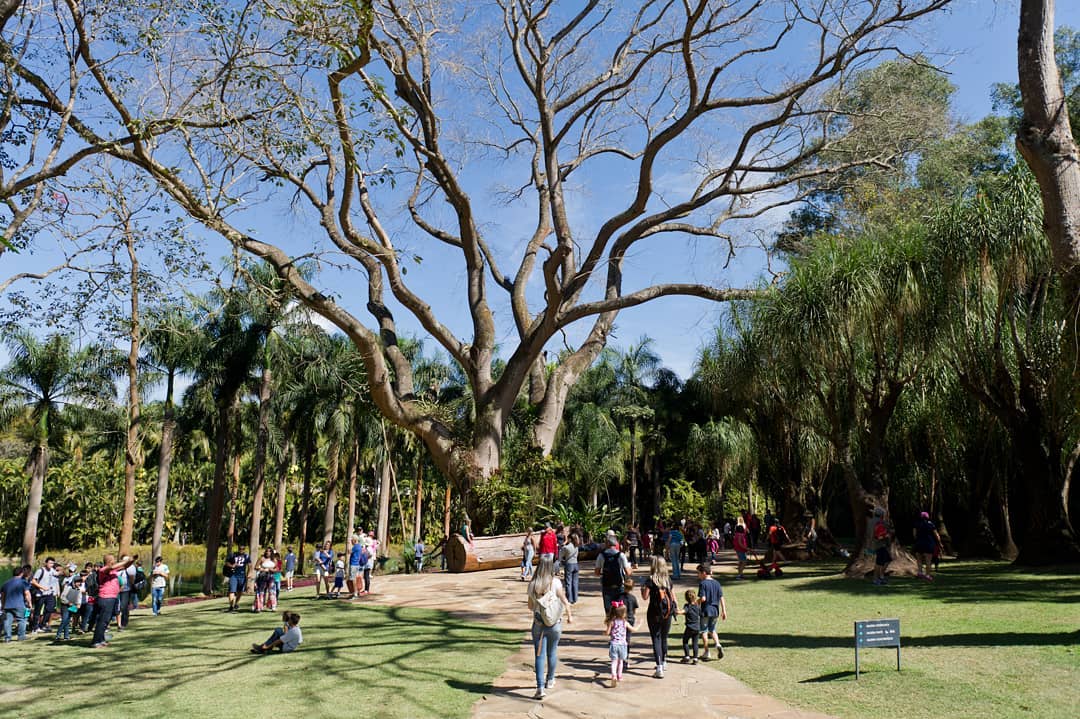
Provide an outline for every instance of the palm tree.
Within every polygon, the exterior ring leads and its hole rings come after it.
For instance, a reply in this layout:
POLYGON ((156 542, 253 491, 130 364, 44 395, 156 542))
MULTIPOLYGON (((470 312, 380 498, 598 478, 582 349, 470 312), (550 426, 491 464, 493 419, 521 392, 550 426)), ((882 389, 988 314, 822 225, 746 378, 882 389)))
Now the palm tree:
POLYGON ((26 330, 15 330, 5 342, 12 360, 0 373, 0 405, 8 415, 27 408, 35 427, 34 441, 27 464, 30 485, 22 547, 22 562, 33 564, 43 488, 49 464, 50 433, 61 406, 71 404, 105 404, 115 397, 114 379, 118 376, 115 353, 98 346, 91 345, 78 349, 73 348, 70 337, 60 334, 50 335, 43 343, 26 330))
POLYGON ((193 317, 178 306, 158 309, 147 333, 145 361, 161 373, 166 385, 160 442, 157 490, 152 541, 152 557, 160 556, 169 488, 169 480, 173 457, 176 424, 174 394, 177 375, 194 367, 199 349, 197 325, 193 317))
POLYGON ((660 356, 653 350, 654 340, 644 335, 625 351, 615 355, 614 367, 615 371, 617 408, 613 412, 614 416, 624 422, 629 428, 631 511, 631 524, 637 526, 637 436, 639 427, 652 419, 654 412, 649 405, 646 383, 654 380, 661 366, 660 356))
POLYGON ((594 508, 598 506, 598 496, 601 489, 606 493, 611 483, 621 481, 626 470, 622 459, 620 434, 609 414, 590 402, 575 408, 570 415, 561 435, 557 453, 558 457, 570 471, 577 485, 588 493, 590 505, 594 508))

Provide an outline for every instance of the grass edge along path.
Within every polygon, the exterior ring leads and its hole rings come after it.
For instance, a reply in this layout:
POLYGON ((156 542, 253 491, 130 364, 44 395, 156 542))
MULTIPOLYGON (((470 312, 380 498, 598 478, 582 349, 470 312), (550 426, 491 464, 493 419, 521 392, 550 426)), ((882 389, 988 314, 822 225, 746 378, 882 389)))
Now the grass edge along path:
POLYGON ((754 690, 804 708, 850 718, 887 719, 1021 717, 1073 719, 1080 697, 1080 567, 1062 568, 1044 572, 1024 571, 1001 562, 963 561, 944 564, 934 583, 898 578, 883 587, 838 577, 839 564, 792 565, 783 579, 735 581, 731 574, 719 574, 729 607, 730 620, 719 627, 728 657, 712 666, 743 681, 754 690), (854 680, 854 620, 897 618, 901 619, 902 671, 896 672, 894 649, 862 650, 860 679, 854 680))
POLYGON ((364 717, 393 719, 411 717, 468 717, 478 692, 490 691, 491 681, 505 670, 506 658, 520 648, 520 633, 461 620, 441 611, 316 599, 308 592, 284 595, 278 612, 223 613, 224 600, 212 600, 171 608, 157 618, 142 610, 134 614, 129 630, 116 634, 107 650, 89 650, 89 635, 62 644, 40 635, 33 641, 0 645, 0 716, 37 719, 75 712, 78 716, 92 718, 125 715, 217 717, 254 716, 333 716, 362 705, 364 717), (281 609, 300 612, 304 643, 296 653, 258 657, 247 652, 252 643, 263 641, 279 623, 281 609))

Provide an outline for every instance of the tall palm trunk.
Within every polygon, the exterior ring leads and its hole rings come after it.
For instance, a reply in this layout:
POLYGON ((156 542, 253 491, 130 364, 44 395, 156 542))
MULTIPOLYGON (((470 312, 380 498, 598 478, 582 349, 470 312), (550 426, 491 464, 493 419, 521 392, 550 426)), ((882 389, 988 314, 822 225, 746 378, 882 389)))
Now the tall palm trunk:
POLYGON ((153 557, 161 556, 161 552, 169 485, 169 480, 173 455, 173 436, 176 424, 173 398, 175 374, 171 369, 167 375, 166 392, 162 430, 154 524, 152 539, 152 553, 153 557))
POLYGON ((334 437, 331 442, 327 464, 327 481, 326 504, 323 525, 323 542, 333 541, 335 521, 338 487, 339 462, 341 447, 340 438, 334 437))
POLYGON ((631 494, 630 499, 631 521, 631 526, 637 526, 637 509, 636 505, 637 495, 637 483, 636 468, 637 464, 636 457, 636 431, 637 421, 631 423, 630 481, 630 486, 631 494))
POLYGON ((299 534, 299 552, 298 556, 299 566, 299 573, 303 574, 304 563, 306 553, 305 548, 306 544, 311 494, 311 482, 312 468, 315 451, 315 439, 313 430, 309 429, 307 435, 304 453, 303 484, 301 502, 299 534))
POLYGON ((281 552, 284 539, 284 531, 286 507, 286 499, 288 488, 288 480, 291 466, 295 463, 295 449, 289 441, 286 447, 279 468, 275 512, 274 541, 275 551, 281 552))
POLYGON ((234 409, 234 397, 229 397, 218 402, 218 427, 216 441, 215 464, 214 477, 210 503, 208 508, 207 543, 203 580, 203 593, 208 595, 213 593, 217 569, 217 556, 221 541, 221 528, 224 510, 227 464, 231 454, 232 420, 234 409))
POLYGON ((261 543, 261 527, 265 489, 265 470, 269 433, 269 421, 272 372, 269 367, 263 366, 259 395, 259 414, 254 463, 253 493, 252 504, 251 527, 249 539, 249 556, 254 557, 259 555, 261 543))
POLYGON ((128 225, 125 229, 126 243, 130 266, 130 338, 127 368, 129 385, 128 390, 128 421, 125 458, 125 489, 119 548, 121 554, 126 554, 130 552, 133 540, 136 484, 136 471, 142 460, 141 444, 139 440, 141 408, 138 387, 138 362, 140 341, 139 290, 138 276, 139 265, 135 250, 135 234, 128 225))
POLYGON ((354 436, 347 464, 346 473, 348 480, 347 532, 347 541, 356 533, 356 496, 359 467, 359 439, 354 436))
MULTIPOLYGON (((40 513, 43 487, 47 472, 49 460, 47 443, 39 439, 39 443, 31 452, 27 465, 30 481, 30 487, 24 531, 22 550, 22 560, 24 564, 34 564, 38 524, 40 513)), ((43 415, 42 424, 46 421, 43 415)))
POLYGON ((376 538, 381 547, 385 547, 388 540, 392 474, 392 460, 387 452, 384 457, 379 485, 379 499, 376 532, 376 538))
POLYGON ((413 539, 421 538, 422 528, 423 486, 423 457, 418 455, 417 468, 417 474, 415 491, 416 499, 415 498, 413 529, 413 539))
MULTIPOLYGON (((237 544, 235 536, 237 507, 241 470, 241 460, 239 452, 235 451, 232 458, 232 481, 230 487, 229 516, 229 520, 227 528, 227 554, 232 553, 234 548, 237 544)), ((239 431, 234 441, 237 451, 240 445, 239 431)))

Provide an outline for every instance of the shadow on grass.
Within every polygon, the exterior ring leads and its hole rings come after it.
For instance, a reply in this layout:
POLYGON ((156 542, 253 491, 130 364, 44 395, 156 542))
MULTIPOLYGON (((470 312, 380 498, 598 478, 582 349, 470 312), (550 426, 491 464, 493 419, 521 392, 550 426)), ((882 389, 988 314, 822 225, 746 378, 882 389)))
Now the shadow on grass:
MULTIPOLYGON (((1032 632, 1004 632, 937 634, 911 637, 901 637, 901 646, 906 647, 968 647, 983 646, 992 647, 1015 646, 1076 646, 1080 641, 1080 630, 1069 633, 1059 632, 1036 633, 1032 632)), ((833 636, 778 634, 759 634, 720 632, 721 642, 725 646, 774 649, 793 649, 854 648, 854 636, 833 636)))
MULTIPOLYGON (((1080 603, 1080 567, 1068 566, 1045 570, 1024 569, 1004 563, 974 562, 944 563, 934 582, 926 582, 910 578, 895 578, 885 587, 879 587, 866 580, 848 579, 839 576, 842 565, 792 565, 785 578, 796 578, 804 580, 787 588, 795 592, 818 591, 859 596, 901 591, 947 603, 998 602, 1042 602, 1072 604, 1080 603)), ((779 586, 784 586, 784 580, 772 580, 779 586)))
POLYGON ((854 678, 856 672, 852 671, 839 671, 800 681, 799 684, 816 683, 825 683, 850 678, 854 678))
MULTIPOLYGON (((301 613, 305 642, 295 654, 258 656, 249 653, 250 644, 263 641, 280 622, 280 612, 228 614, 219 601, 156 617, 134 614, 130 630, 115 635, 108 649, 89 650, 89 635, 56 646, 40 640, 5 656, 0 668, 0 686, 16 690, 20 696, 18 717, 41 719, 84 707, 127 705, 132 712, 157 713, 208 700, 234 701, 231 685, 255 685, 269 676, 304 675, 304 680, 282 686, 298 693, 291 700, 300 714, 325 715, 324 698, 335 696, 343 686, 365 686, 366 700, 393 710, 385 716, 460 716, 478 693, 491 693, 491 679, 502 671, 505 656, 520 647, 519 631, 469 625, 442 612, 395 607, 361 606, 312 599, 290 598, 287 609, 301 613), (53 687, 65 687, 64 698, 38 703, 53 687), (461 688, 468 692, 452 710, 443 705, 461 688), (422 685, 443 687, 443 692, 409 690, 422 685), (124 677, 122 682, 102 682, 101 677, 124 677)), ((0 716, 6 716, 10 704, 0 695, 0 716)))

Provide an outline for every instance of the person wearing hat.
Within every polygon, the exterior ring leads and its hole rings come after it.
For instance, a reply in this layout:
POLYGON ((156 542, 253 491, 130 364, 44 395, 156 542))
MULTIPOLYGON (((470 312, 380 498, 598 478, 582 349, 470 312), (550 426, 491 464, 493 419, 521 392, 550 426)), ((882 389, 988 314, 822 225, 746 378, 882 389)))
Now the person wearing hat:
POLYGON ((914 546, 918 567, 917 577, 929 581, 933 580, 931 567, 934 550, 941 544, 940 536, 928 512, 922 511, 914 529, 915 542, 914 546))
POLYGON ((616 537, 613 532, 605 537, 605 549, 598 554, 595 562, 594 569, 596 575, 601 577, 601 588, 605 614, 610 611, 611 602, 617 599, 624 590, 623 585, 624 579, 632 574, 632 568, 628 559, 618 546, 616 537))
POLYGON ((883 585, 887 583, 885 573, 887 566, 892 560, 890 549, 892 532, 886 520, 884 507, 874 507, 873 514, 872 546, 875 557, 874 579, 873 584, 878 585, 883 585))

